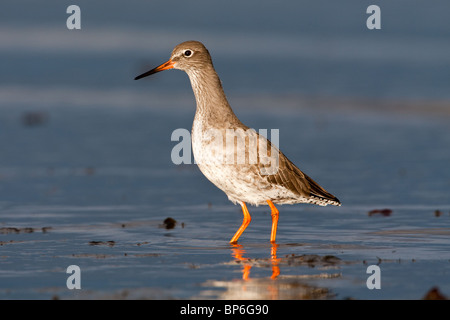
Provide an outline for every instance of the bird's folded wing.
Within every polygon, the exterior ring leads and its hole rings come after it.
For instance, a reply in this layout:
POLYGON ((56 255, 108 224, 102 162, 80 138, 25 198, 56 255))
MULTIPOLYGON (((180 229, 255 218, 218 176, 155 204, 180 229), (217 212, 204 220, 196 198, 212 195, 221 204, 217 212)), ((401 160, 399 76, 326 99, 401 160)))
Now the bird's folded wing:
MULTIPOLYGON (((278 162, 278 169, 275 174, 267 176, 267 179, 270 183, 279 185, 284 187, 304 198, 317 198, 334 202, 339 203, 339 200, 334 196, 328 192, 318 184, 311 178, 304 173, 289 160, 282 152, 275 148, 270 149, 273 150, 277 150, 279 155, 278 162)), ((268 142, 271 146, 271 143, 268 139, 268 142)))

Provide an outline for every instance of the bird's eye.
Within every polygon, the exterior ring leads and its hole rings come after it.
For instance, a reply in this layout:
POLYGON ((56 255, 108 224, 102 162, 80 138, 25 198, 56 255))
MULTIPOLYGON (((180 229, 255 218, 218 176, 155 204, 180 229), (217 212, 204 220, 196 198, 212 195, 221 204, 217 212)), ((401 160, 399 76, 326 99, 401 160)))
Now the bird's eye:
POLYGON ((185 50, 183 54, 184 54, 185 57, 189 57, 192 56, 193 52, 190 50, 185 50))

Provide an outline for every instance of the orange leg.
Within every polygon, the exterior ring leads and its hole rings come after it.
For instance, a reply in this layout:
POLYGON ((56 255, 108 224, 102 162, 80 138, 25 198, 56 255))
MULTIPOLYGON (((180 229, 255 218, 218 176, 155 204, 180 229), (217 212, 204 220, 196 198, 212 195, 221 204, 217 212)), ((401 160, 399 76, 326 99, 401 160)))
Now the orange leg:
POLYGON ((233 237, 230 241, 231 244, 237 243, 237 241, 249 224, 251 220, 251 217, 247 208, 246 204, 243 202, 241 202, 241 204, 244 216, 242 224, 233 237))
POLYGON ((277 228, 279 216, 279 212, 278 210, 272 202, 271 200, 267 200, 267 202, 269 205, 271 209, 272 223, 272 227, 270 241, 271 243, 275 243, 277 228))

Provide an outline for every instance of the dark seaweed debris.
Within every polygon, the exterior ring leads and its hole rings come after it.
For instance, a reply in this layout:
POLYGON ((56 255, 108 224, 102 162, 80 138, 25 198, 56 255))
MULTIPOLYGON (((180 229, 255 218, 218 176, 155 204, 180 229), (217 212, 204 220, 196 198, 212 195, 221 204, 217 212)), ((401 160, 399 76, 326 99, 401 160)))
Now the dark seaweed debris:
POLYGON ((391 216, 392 212, 392 210, 390 209, 376 209, 369 211, 368 214, 370 216, 376 215, 387 216, 391 216))
POLYGON ((295 255, 294 254, 286 256, 286 261, 288 265, 306 265, 310 267, 315 267, 316 265, 323 266, 333 266, 338 265, 342 263, 341 259, 335 256, 330 255, 322 256, 313 254, 295 255))
POLYGON ((169 217, 164 220, 162 225, 160 227, 167 229, 171 229, 175 228, 177 221, 174 219, 170 217, 169 217))
POLYGON ((106 245, 110 247, 113 247, 115 245, 115 241, 91 241, 90 240, 89 245, 93 246, 96 245, 106 245))
POLYGON ((13 227, 3 227, 1 228, 0 229, 0 234, 4 234, 17 233, 15 234, 24 233, 31 233, 39 231, 45 233, 49 230, 53 228, 51 227, 34 228, 30 227, 21 228, 13 227))
POLYGON ((425 300, 448 300, 448 298, 440 292, 439 288, 437 287, 433 287, 428 291, 422 299, 425 300))
POLYGON ((24 126, 30 127, 42 125, 48 122, 49 116, 46 112, 34 111, 29 111, 22 114, 21 120, 24 126))

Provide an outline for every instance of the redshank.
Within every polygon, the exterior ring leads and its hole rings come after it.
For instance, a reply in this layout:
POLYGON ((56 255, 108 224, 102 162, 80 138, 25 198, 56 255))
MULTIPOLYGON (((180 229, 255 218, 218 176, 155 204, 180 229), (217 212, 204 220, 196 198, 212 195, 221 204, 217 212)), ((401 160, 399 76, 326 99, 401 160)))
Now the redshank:
POLYGON ((254 205, 269 205, 271 210, 272 224, 270 241, 275 244, 279 214, 274 204, 310 203, 323 206, 330 205, 341 206, 340 201, 299 169, 280 151, 268 140, 243 124, 234 113, 228 102, 219 78, 214 68, 210 54, 204 45, 197 41, 187 41, 176 46, 173 50, 169 60, 157 67, 136 77, 137 80, 164 70, 177 69, 185 71, 189 77, 196 101, 196 111, 191 134, 192 148, 195 160, 200 170, 210 181, 227 194, 230 201, 241 204, 244 217, 242 224, 230 241, 234 245, 250 223, 251 219, 246 203, 254 205), (227 136, 230 132, 234 134, 230 145, 226 140, 227 136), (267 170, 274 167, 273 162, 276 162, 275 170, 267 170), (236 142, 243 139, 244 144, 236 142), (250 142, 258 140, 258 144, 250 142))

